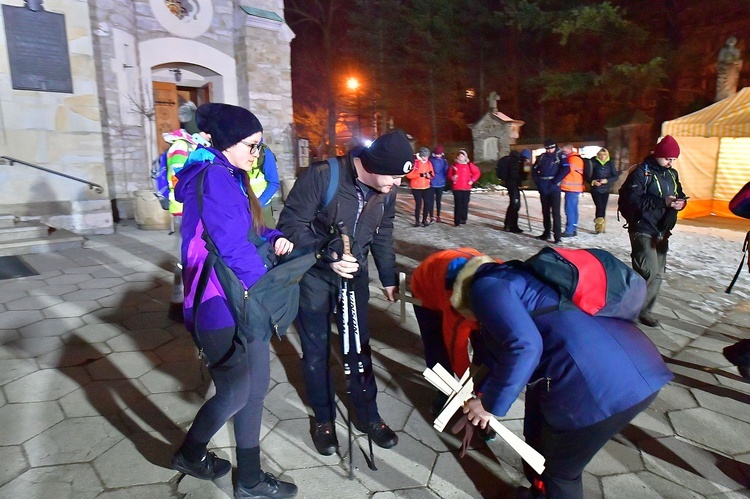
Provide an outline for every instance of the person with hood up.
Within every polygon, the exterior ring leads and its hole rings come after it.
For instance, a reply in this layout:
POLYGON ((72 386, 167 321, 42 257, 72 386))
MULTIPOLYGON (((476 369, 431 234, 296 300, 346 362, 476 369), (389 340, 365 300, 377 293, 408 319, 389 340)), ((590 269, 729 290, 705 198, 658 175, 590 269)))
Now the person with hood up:
MULTIPOLYGON (((434 206, 436 210, 436 215, 434 219, 437 223, 441 223, 441 206, 442 196, 446 186, 448 171, 450 166, 444 155, 444 149, 442 145, 438 144, 435 148, 430 160, 433 166, 434 174, 430 181, 431 188, 433 192, 434 201, 434 206)), ((433 211, 430 210, 429 214, 431 221, 433 218, 433 211)))
POLYGON ((659 327, 660 323, 652 314, 653 310, 666 268, 666 258, 669 246, 668 240, 677 221, 677 214, 687 206, 687 198, 680 183, 678 172, 672 167, 680 154, 680 148, 676 140, 668 134, 655 146, 652 154, 630 172, 619 193, 618 206, 623 214, 630 213, 626 217, 631 246, 632 268, 647 281, 647 294, 639 319, 642 324, 651 327, 659 327))
POLYGON ((410 185, 415 202, 415 227, 423 226, 426 227, 435 222, 432 218, 428 219, 428 214, 433 210, 433 193, 430 182, 435 175, 432 163, 429 160, 430 152, 427 147, 422 147, 417 155, 414 164, 414 169, 405 176, 410 180, 410 185), (420 220, 420 211, 421 213, 421 223, 420 220))
POLYGON ((259 441, 264 399, 270 383, 270 350, 268 341, 257 339, 247 342, 246 348, 236 346, 238 332, 219 281, 212 269, 200 303, 195 303, 199 278, 208 253, 202 236, 207 231, 224 260, 246 288, 250 288, 266 271, 262 258, 247 236, 251 230, 270 243, 277 255, 290 253, 294 246, 280 231, 266 228, 263 224, 261 207, 249 184, 248 172, 259 153, 263 129, 258 119, 247 109, 225 104, 207 104, 198 109, 201 130, 210 135, 212 147, 200 147, 191 153, 186 164, 177 176, 176 199, 183 203, 182 244, 181 252, 186 293, 184 307, 185 325, 201 348, 200 353, 208 368, 217 391, 199 410, 182 444, 170 461, 173 469, 200 479, 213 480, 231 471, 231 463, 206 449, 210 440, 229 419, 233 417, 237 465, 237 481, 234 491, 234 498, 284 498, 296 496, 297 487, 261 470, 259 441), (203 197, 199 199, 198 188, 203 177, 203 197))
POLYGON ((457 227, 467 222, 471 190, 475 182, 480 178, 481 174, 480 170, 474 163, 470 161, 467 152, 462 149, 459 151, 454 163, 451 167, 450 172, 452 183, 452 188, 454 199, 454 225, 457 227))

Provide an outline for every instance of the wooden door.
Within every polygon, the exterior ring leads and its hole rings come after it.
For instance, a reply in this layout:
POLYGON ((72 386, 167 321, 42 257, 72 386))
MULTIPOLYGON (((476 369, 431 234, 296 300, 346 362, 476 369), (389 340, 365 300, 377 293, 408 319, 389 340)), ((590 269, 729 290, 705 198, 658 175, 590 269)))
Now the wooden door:
POLYGON ((163 140, 162 134, 176 130, 181 127, 178 116, 178 97, 176 84, 164 82, 153 82, 154 104, 156 131, 156 142, 158 154, 160 154, 168 149, 169 144, 163 140))

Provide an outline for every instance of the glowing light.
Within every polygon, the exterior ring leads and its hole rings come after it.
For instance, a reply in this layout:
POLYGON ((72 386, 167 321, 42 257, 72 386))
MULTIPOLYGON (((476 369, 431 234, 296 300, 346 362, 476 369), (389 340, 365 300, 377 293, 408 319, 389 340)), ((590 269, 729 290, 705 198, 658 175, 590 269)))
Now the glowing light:
POLYGON ((349 77, 346 82, 347 88, 353 91, 357 90, 359 88, 360 84, 357 78, 353 77, 349 77))

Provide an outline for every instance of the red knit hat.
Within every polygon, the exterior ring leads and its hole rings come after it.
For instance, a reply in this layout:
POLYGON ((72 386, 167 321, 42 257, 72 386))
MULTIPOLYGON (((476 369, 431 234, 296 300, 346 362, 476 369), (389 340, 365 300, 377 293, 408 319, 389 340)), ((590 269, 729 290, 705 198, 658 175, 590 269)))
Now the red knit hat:
POLYGON ((671 135, 667 135, 654 147, 653 156, 659 158, 678 158, 680 154, 680 148, 677 142, 671 135))
POLYGON ((444 149, 442 145, 440 144, 439 144, 435 147, 434 154, 444 154, 444 149))

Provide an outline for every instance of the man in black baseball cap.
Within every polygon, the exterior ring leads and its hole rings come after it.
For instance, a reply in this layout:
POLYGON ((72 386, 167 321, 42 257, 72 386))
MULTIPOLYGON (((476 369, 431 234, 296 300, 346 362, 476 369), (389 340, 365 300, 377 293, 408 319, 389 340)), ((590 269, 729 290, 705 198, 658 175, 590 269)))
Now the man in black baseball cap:
POLYGON ((306 384, 307 398, 314 412, 313 443, 319 454, 332 455, 338 446, 335 430, 336 404, 329 361, 331 336, 330 311, 335 311, 338 330, 350 340, 350 353, 344 358, 354 370, 350 378, 351 418, 355 426, 381 447, 390 448, 398 444, 398 435, 381 419, 376 400, 377 388, 372 366, 367 315, 369 297, 368 254, 371 249, 386 298, 393 303, 398 286, 392 235, 396 193, 393 188, 400 185, 402 177, 413 168, 414 152, 403 130, 395 130, 374 140, 369 148, 357 147, 345 155, 312 164, 297 180, 287 198, 277 226, 298 248, 319 251, 323 258, 302 278, 298 326, 303 355, 302 366, 306 384), (347 254, 341 245, 331 241, 331 233, 347 234, 351 240, 351 251, 347 254), (348 289, 347 301, 357 305, 345 307, 338 298, 344 283, 348 289), (357 324, 359 352, 355 347, 357 341, 344 333, 354 330, 357 324))

